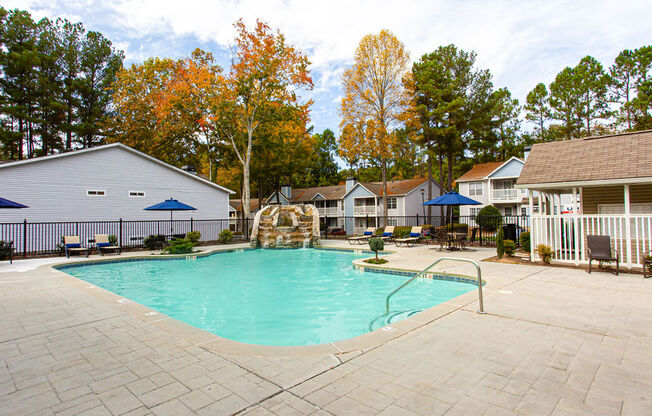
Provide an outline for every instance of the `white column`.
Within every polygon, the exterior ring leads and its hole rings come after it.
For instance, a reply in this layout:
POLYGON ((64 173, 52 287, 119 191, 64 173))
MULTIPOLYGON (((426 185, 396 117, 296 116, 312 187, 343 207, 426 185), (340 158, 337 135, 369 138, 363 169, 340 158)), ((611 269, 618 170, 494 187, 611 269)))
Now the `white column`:
POLYGON ((533 207, 534 209, 533 198, 533 190, 528 189, 529 199, 529 215, 530 247, 530 258, 533 262, 535 255, 535 242, 537 241, 536 236, 536 232, 539 230, 535 230, 534 223, 535 222, 534 218, 534 214, 533 207))
POLYGON ((578 210, 576 209, 577 203, 577 188, 573 186, 572 191, 572 199, 571 201, 573 209, 573 222, 574 244, 574 263, 576 266, 579 265, 580 250, 579 229, 578 218, 579 220, 578 214, 578 210))
POLYGON ((631 270, 632 264, 632 249, 634 245, 631 239, 631 223, 630 200, 630 189, 627 183, 624 187, 624 201, 625 221, 626 239, 625 244, 621 244, 621 247, 625 247, 627 251, 627 268, 631 270))

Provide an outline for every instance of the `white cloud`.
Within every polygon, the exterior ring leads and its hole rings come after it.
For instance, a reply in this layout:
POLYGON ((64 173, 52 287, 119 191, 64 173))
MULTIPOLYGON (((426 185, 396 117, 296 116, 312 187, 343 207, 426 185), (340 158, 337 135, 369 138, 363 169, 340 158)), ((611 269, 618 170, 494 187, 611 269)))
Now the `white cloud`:
MULTIPOLYGON (((507 86, 517 98, 523 100, 528 91, 538 82, 549 83, 563 67, 576 64, 582 56, 591 54, 608 67, 620 50, 652 43, 652 33, 649 29, 649 0, 636 0, 621 3, 580 0, 516 1, 446 0, 440 1, 340 0, 324 1, 302 0, 231 0, 227 1, 173 0, 99 0, 95 1, 45 0, 8 0, 4 7, 28 8, 40 16, 81 15, 86 26, 91 28, 95 20, 101 22, 104 34, 126 46, 129 60, 140 60, 147 56, 165 53, 165 41, 147 44, 146 37, 173 40, 182 36, 226 48, 234 36, 233 23, 240 17, 250 26, 259 17, 282 31, 290 41, 307 52, 313 63, 316 105, 333 108, 327 126, 316 119, 319 128, 336 127, 337 109, 330 101, 339 94, 340 77, 345 65, 350 64, 356 45, 364 35, 386 28, 394 32, 405 44, 414 60, 441 45, 452 43, 463 49, 476 51, 478 66, 492 70, 496 87, 507 86), (104 28, 115 30, 115 35, 104 28)), ((174 44, 174 51, 179 52, 179 44, 174 44)), ((189 45, 186 55, 195 47, 189 45)))

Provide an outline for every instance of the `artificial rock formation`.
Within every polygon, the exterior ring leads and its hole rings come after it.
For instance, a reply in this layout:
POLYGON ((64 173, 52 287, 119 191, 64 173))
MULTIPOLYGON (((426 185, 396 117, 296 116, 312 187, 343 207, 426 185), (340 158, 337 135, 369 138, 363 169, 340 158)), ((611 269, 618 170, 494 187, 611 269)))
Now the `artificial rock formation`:
POLYGON ((309 203, 299 205, 283 205, 269 206, 258 212, 255 217, 251 235, 251 245, 255 247, 271 248, 276 247, 311 247, 319 243, 320 234, 319 227, 319 214, 317 208, 309 203))

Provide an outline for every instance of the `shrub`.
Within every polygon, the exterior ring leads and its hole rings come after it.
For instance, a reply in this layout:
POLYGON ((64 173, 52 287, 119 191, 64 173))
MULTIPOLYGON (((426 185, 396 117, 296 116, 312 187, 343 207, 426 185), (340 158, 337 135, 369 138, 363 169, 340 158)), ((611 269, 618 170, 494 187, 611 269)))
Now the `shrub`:
POLYGON ((114 235, 109 235, 108 238, 110 245, 116 245, 118 244, 118 240, 116 236, 114 235))
POLYGON ((150 235, 143 240, 143 243, 147 249, 152 249, 150 250, 161 248, 165 245, 165 236, 163 235, 150 235))
POLYGON ((403 238, 409 236, 410 232, 412 228, 411 226, 395 226, 393 236, 397 238, 403 238))
POLYGON ((504 250, 504 240, 503 228, 499 227, 496 237, 496 244, 497 256, 499 259, 503 257, 505 251, 504 250))
POLYGON ((464 223, 452 223, 438 228, 444 228, 447 232, 454 232, 452 231, 463 232, 468 232, 468 224, 464 223))
POLYGON ((219 233, 218 237, 220 242, 224 244, 226 244, 230 242, 233 238, 233 233, 228 229, 224 229, 219 233))
POLYGON ((543 244, 539 244, 536 249, 536 251, 539 256, 545 264, 550 264, 552 257, 552 250, 550 246, 543 244))
POLYGON ((530 244, 530 232, 522 232, 519 238, 520 245, 523 251, 530 252, 531 247, 530 244))
POLYGON ((378 259, 378 251, 383 251, 384 249, 384 240, 379 238, 371 238, 369 241, 370 249, 375 252, 375 257, 377 261, 378 259))
POLYGON ((198 244, 198 243, 201 238, 201 233, 198 231, 191 231, 186 234, 186 239, 196 245, 198 244))
POLYGON ((512 257, 516 249, 516 245, 514 241, 512 240, 506 239, 508 240, 504 240, 504 252, 506 255, 512 257))
POLYGON ((184 254, 192 252, 195 244, 187 239, 173 239, 170 245, 165 248, 164 251, 170 254, 184 254))
POLYGON ((477 215, 476 220, 477 223, 480 224, 483 229, 495 230, 501 226, 502 222, 502 216, 500 212, 496 207, 492 205, 488 205, 480 210, 477 215))

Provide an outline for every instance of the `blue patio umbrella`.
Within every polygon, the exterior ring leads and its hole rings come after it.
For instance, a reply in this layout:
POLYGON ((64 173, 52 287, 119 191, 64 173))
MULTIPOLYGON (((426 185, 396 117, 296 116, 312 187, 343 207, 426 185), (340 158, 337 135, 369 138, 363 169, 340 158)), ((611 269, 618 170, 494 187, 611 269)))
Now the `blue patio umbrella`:
MULTIPOLYGON (((429 201, 423 203, 422 205, 443 206, 450 206, 473 205, 481 205, 481 203, 472 199, 459 194, 458 192, 450 191, 445 194, 438 197, 429 201)), ((451 224, 452 222, 452 210, 451 212, 451 224)))
POLYGON ((12 209, 29 208, 28 206, 9 200, 0 197, 0 209, 5 208, 12 209))
POLYGON ((195 210, 197 209, 189 205, 183 203, 175 199, 172 198, 146 208, 143 210, 156 211, 170 211, 171 229, 171 234, 173 230, 172 219, 173 221, 173 211, 184 211, 195 210))

